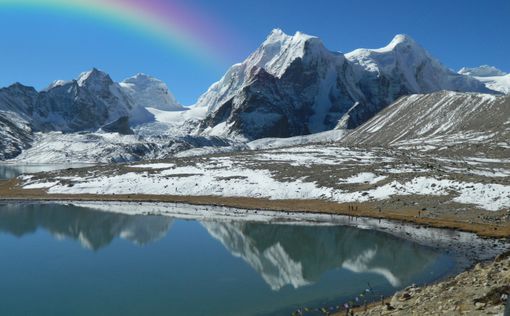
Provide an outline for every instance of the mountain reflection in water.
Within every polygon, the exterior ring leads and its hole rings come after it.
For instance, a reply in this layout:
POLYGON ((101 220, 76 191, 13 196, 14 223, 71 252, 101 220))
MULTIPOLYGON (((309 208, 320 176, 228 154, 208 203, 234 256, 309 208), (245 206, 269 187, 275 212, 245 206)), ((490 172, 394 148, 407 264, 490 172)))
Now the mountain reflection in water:
POLYGON ((242 258, 259 273, 266 282, 273 290, 277 290, 287 285, 291 285, 295 288, 315 282, 327 271, 339 268, 344 268, 356 273, 375 273, 385 277, 390 284, 397 287, 437 259, 438 254, 432 251, 427 251, 413 243, 404 241, 379 232, 362 230, 350 227, 328 226, 323 226, 319 228, 315 226, 277 225, 237 222, 224 223, 212 222, 202 223, 212 236, 219 240, 234 255, 242 258))
POLYGON ((20 237, 27 234, 33 233, 39 229, 46 230, 58 239, 68 238, 78 240, 83 247, 93 250, 98 250, 109 245, 115 238, 119 237, 133 242, 138 245, 144 245, 163 238, 167 234, 171 227, 173 219, 168 217, 154 216, 144 216, 138 215, 134 216, 96 211, 86 208, 56 204, 21 204, 19 205, 0 205, 0 232, 5 232, 20 237))
MULTIPOLYGON (((204 221, 202 225, 212 237, 219 241, 233 256, 242 258, 246 262, 260 275, 274 292, 288 285, 297 288, 318 282, 322 275, 329 271, 343 268, 355 273, 373 273, 384 277, 392 286, 397 287, 410 281, 412 277, 437 260, 438 253, 411 243, 380 232, 363 230, 351 227, 333 226, 288 225, 245 222, 240 221, 226 222, 204 221)), ((47 230, 57 239, 74 239, 87 249, 98 250, 107 246, 116 238, 122 238, 139 245, 145 245, 165 237, 171 229, 174 218, 158 216, 129 215, 99 211, 87 208, 57 204, 10 204, 0 206, 0 232, 5 232, 19 237, 33 233, 39 229, 47 230)))

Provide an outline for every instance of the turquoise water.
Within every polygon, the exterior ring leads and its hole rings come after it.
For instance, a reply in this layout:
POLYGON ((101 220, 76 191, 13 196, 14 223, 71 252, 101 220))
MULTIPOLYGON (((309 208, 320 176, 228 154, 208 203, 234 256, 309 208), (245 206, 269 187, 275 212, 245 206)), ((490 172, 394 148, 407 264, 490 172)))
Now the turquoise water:
POLYGON ((317 307, 341 304, 351 300, 370 286, 374 289, 374 298, 414 283, 430 282, 452 271, 455 261, 452 257, 384 233, 339 226, 323 226, 267 224, 245 222, 189 221, 157 216, 132 216, 96 211, 92 209, 73 206, 46 204, 0 204, 0 315, 269 315, 288 315, 299 306, 317 307))

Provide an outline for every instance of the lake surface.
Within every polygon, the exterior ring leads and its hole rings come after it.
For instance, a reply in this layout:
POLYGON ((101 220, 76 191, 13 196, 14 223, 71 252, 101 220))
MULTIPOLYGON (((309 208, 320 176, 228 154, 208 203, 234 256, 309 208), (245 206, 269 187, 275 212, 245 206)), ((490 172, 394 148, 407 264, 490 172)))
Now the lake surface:
POLYGON ((380 232, 343 226, 320 226, 288 224, 268 224, 239 221, 205 221, 183 220, 162 216, 126 215, 95 210, 91 208, 57 204, 0 204, 0 315, 272 315, 288 315, 300 307, 337 306, 359 297, 374 299, 414 283, 426 283, 446 275, 455 269, 456 259, 450 255, 380 232), (370 287, 373 292, 365 292, 370 287))

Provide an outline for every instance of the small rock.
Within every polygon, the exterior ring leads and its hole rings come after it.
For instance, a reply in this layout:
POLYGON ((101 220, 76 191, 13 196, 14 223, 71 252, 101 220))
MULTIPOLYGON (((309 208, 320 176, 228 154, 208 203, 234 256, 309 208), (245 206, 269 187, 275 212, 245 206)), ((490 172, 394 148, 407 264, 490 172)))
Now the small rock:
POLYGON ((406 301, 410 299, 411 299, 411 295, 408 293, 407 292, 403 293, 399 298, 399 301, 406 301))
POLYGON ((500 262, 504 260, 505 259, 510 257, 510 252, 506 252, 506 253, 501 254, 496 257, 495 260, 496 262, 500 262))
POLYGON ((389 303, 384 304, 386 305, 386 310, 391 311, 395 310, 395 308, 389 303))
POLYGON ((475 309, 478 310, 482 310, 484 307, 485 309, 486 303, 478 302, 476 303, 475 304, 475 309))

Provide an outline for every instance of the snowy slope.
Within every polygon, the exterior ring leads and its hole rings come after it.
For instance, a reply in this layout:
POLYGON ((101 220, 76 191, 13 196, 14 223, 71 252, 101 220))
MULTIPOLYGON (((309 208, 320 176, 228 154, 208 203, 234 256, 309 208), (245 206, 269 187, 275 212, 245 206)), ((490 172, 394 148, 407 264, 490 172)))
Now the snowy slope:
POLYGON ((207 108, 193 107, 185 108, 180 111, 166 111, 148 107, 150 108, 146 108, 155 118, 155 122, 151 122, 146 124, 141 124, 135 128, 135 132, 140 135, 149 136, 163 135, 176 136, 197 135, 197 130, 201 120, 206 116, 207 108))
POLYGON ((214 137, 194 137, 190 136, 178 137, 159 136, 149 137, 134 135, 121 135, 117 133, 72 133, 64 134, 60 132, 52 132, 48 133, 37 133, 32 147, 25 150, 13 160, 18 163, 44 164, 67 163, 101 163, 126 162, 153 159, 166 159, 177 153, 199 147, 226 147, 235 145, 234 143, 214 137))
POLYGON ((510 74, 508 74, 504 76, 484 77, 476 77, 479 81, 483 82, 487 87, 493 90, 498 91, 505 94, 510 94, 510 74))
POLYGON ((140 73, 132 77, 126 79, 119 83, 124 92, 130 96, 134 102, 135 106, 144 107, 142 108, 149 107, 166 111, 181 111, 185 109, 176 99, 170 91, 165 83, 160 80, 144 74, 140 73))
POLYGON ((510 134, 510 98, 506 97, 483 94, 449 92, 444 91, 430 94, 406 96, 400 99, 345 137, 341 142, 347 144, 378 146, 430 146, 431 149, 456 144, 466 145, 470 143, 482 144, 487 146, 501 144, 506 144, 510 134))
POLYGON ((510 94, 510 75, 492 66, 483 65, 478 67, 472 68, 463 68, 458 72, 461 74, 468 75, 482 82, 490 89, 506 94, 510 94))
POLYGON ((360 49, 345 55, 327 50, 319 38, 300 33, 290 36, 279 30, 274 30, 260 47, 242 63, 235 65, 199 99, 195 107, 208 108, 207 116, 201 125, 202 132, 208 135, 227 136, 250 140, 267 137, 289 137, 325 131, 335 128, 353 128, 363 123, 383 108, 401 96, 416 93, 426 93, 443 90, 485 92, 492 92, 477 80, 451 71, 432 58, 428 52, 408 36, 398 34, 387 47, 379 49, 360 49))
POLYGON ((247 143, 248 148, 252 150, 256 150, 276 148, 280 148, 293 146, 304 145, 315 143, 320 143, 335 142, 341 140, 348 132, 344 130, 332 130, 329 131, 307 135, 291 137, 287 138, 264 138, 253 141, 247 143))

